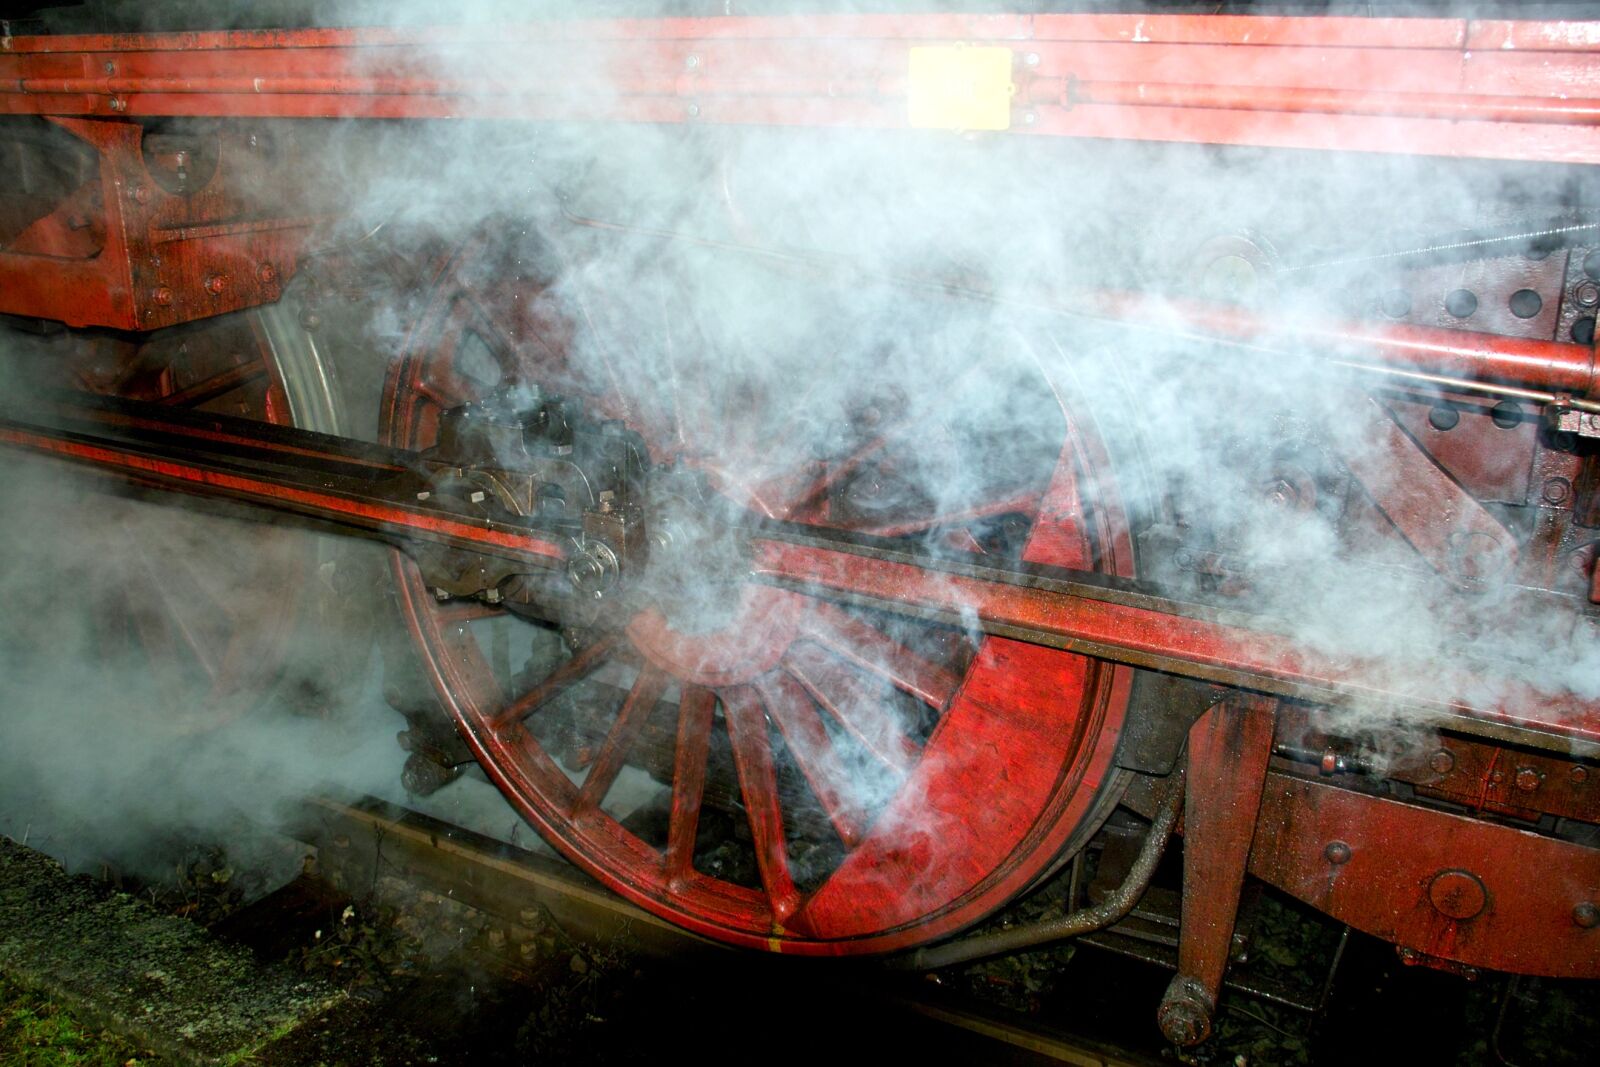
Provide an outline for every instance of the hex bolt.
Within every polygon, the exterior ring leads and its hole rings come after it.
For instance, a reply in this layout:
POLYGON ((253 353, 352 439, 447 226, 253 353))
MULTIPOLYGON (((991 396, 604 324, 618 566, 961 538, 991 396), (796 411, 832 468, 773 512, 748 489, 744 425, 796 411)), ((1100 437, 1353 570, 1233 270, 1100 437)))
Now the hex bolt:
POLYGON ((431 491, 419 491, 416 495, 416 499, 419 501, 426 501, 431 498, 431 491))
POLYGON ((1543 500, 1547 505, 1558 506, 1567 501, 1571 494, 1571 484, 1565 478, 1553 477, 1546 480, 1543 484, 1541 494, 1543 500))
POLYGON ((159 286, 152 291, 152 299, 154 303, 160 306, 170 306, 174 300, 174 294, 171 288, 164 286, 159 286))
POLYGON ((221 274, 212 274, 205 279, 204 288, 210 293, 215 296, 219 296, 226 290, 228 282, 226 276, 221 274))
POLYGON ((1585 308, 1593 308, 1600 304, 1600 287, 1592 281, 1585 280, 1575 286, 1573 290, 1573 300, 1579 306, 1585 308))
POLYGON ((494 587, 485 591, 484 596, 485 602, 491 604, 498 604, 502 602, 503 596, 498 587, 494 587))
POLYGON ((1350 846, 1342 841, 1335 840, 1329 843, 1324 850, 1325 859, 1336 866, 1346 864, 1352 857, 1352 851, 1350 846))
POLYGON ((1588 777, 1588 770, 1584 767, 1580 765, 1574 765, 1569 772, 1569 778, 1570 782, 1576 785, 1580 785, 1586 782, 1588 777))
POLYGON ((1454 756, 1447 750, 1441 748, 1433 753, 1429 758, 1428 765, 1431 770, 1440 775, 1447 775, 1454 769, 1455 763, 1454 756))
POLYGON ((1537 790, 1541 784, 1544 776, 1534 768, 1524 767, 1517 770, 1514 780, 1517 789, 1526 793, 1531 793, 1537 790))
POLYGON ((1600 924, 1600 909, 1593 903, 1585 901, 1575 906, 1572 913, 1573 922, 1582 929, 1593 929, 1600 924))

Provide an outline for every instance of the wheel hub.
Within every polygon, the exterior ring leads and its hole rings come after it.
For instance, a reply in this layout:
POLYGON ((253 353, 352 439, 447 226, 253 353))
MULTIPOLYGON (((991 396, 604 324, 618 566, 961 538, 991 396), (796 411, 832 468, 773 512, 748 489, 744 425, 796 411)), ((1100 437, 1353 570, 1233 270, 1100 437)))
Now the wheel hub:
POLYGON ((731 622, 719 629, 702 632, 673 625, 659 607, 651 606, 637 613, 626 626, 627 639, 654 665, 683 682, 713 688, 747 684, 774 668, 795 639, 801 607, 800 599, 783 591, 747 584, 739 590, 731 622))

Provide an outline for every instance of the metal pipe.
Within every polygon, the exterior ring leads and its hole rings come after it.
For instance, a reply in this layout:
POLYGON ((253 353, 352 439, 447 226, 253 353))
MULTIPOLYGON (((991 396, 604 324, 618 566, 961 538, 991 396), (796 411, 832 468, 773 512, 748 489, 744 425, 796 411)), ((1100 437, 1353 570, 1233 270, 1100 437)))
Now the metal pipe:
POLYGON ((938 969, 990 956, 1013 952, 1080 935, 1109 926, 1125 917, 1146 891, 1174 830, 1183 799, 1186 771, 1181 765, 1170 778, 1168 788, 1138 855, 1122 885, 1098 904, 1080 909, 1059 918, 1039 923, 977 935, 914 952, 897 964, 904 969, 921 971, 938 969))

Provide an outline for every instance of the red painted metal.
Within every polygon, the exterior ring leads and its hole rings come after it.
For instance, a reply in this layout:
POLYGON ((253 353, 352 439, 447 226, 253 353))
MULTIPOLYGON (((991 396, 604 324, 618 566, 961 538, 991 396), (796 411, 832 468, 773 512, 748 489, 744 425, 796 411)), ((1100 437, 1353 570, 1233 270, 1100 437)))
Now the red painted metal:
POLYGON ((1250 871, 1343 922, 1417 952, 1472 966, 1567 977, 1600 977, 1600 929, 1583 923, 1583 907, 1600 905, 1600 851, 1518 828, 1274 773, 1268 778, 1250 871))
POLYGON ((936 15, 556 21, 488 31, 470 29, 269 31, 6 39, 0 58, 0 113, 78 115, 565 119, 901 128, 906 125, 907 48, 919 44, 965 42, 1012 47, 1018 54, 1015 129, 1034 135, 1082 136, 1600 163, 1600 95, 1590 61, 1600 39, 1593 23, 1113 15, 1088 16, 936 15))
MULTIPOLYGON (((434 686, 477 758, 522 814, 578 864, 641 905, 716 939, 787 954, 844 955, 905 948, 956 931, 1035 881, 1120 791, 1112 758, 1127 705, 1130 672, 1069 653, 994 637, 942 655, 915 646, 907 634, 933 634, 863 621, 820 599, 738 582, 728 592, 728 619, 711 633, 672 623, 682 606, 671 602, 635 615, 593 669, 640 662, 678 683, 686 696, 656 714, 676 718, 676 755, 657 772, 671 774, 673 815, 666 842, 645 841, 611 815, 584 802, 556 763, 559 738, 544 732, 534 700, 500 692, 479 636, 452 622, 408 560, 395 558, 400 606, 434 686), (706 755, 721 739, 724 724, 756 855, 760 890, 707 874, 687 862, 707 780, 706 755), (831 829, 807 843, 839 850, 830 868, 802 890, 785 842, 796 811, 773 788, 773 748, 780 735, 786 746, 806 746, 796 759, 831 829), (848 760, 876 771, 846 779, 838 769, 848 760), (919 714, 938 719, 931 733, 912 728, 919 714)), ((391 442, 415 448, 432 443, 441 388, 456 402, 483 388, 455 371, 459 335, 472 324, 458 309, 467 304, 500 328, 482 331, 507 382, 538 381, 561 391, 576 381, 558 328, 525 317, 542 306, 535 281, 482 277, 477 258, 493 261, 494 240, 473 241, 445 268, 389 382, 384 419, 391 442), (509 340, 526 332, 546 343, 519 347, 509 340)), ((1089 451, 1083 438, 1068 438, 1064 459, 1042 493, 1028 558, 1047 564, 1127 570, 1125 534, 1103 495, 1093 524, 1083 524, 1078 469, 1089 451)), ((710 471, 743 471, 752 461, 728 442, 761 440, 760 434, 699 419, 697 396, 668 397, 669 426, 609 395, 584 395, 600 411, 625 412, 658 452, 683 447, 710 471)), ((633 730, 601 710, 602 750, 621 751, 633 730)), ((759 423, 783 397, 766 397, 743 416, 759 423)), ((773 479, 803 498, 814 479, 773 479)), ((679 367, 681 382, 699 381, 700 366, 679 367)), ((777 513, 795 510, 790 500, 762 498, 777 513)), ((650 759, 641 744, 630 758, 650 759)))
MULTIPOLYGON (((896 950, 956 931, 1036 881, 1120 793, 1113 757, 1128 705, 1130 671, 1088 658, 1098 653, 1174 656, 1192 675, 1226 682, 1235 671, 1342 701, 1421 709, 1462 727, 1508 728, 1600 752, 1600 703, 1473 667, 1352 661, 1241 625, 772 538, 756 538, 750 577, 787 588, 743 584, 720 630, 675 628, 668 612, 641 612, 613 642, 579 647, 564 668, 520 695, 503 693, 459 606, 439 605, 414 565, 396 557, 401 608, 433 683, 474 754, 522 813, 578 863, 628 897, 695 930, 739 945, 817 955, 896 950), (577 786, 536 722, 551 698, 598 670, 641 665, 577 786), (695 870, 695 840, 713 748, 724 739, 750 826, 761 889, 695 870), (605 810, 606 796, 662 715, 674 715, 667 840, 647 843, 605 810), (939 662, 828 602, 839 597, 1053 637, 1059 648, 990 636, 939 662), (785 843, 793 820, 774 779, 778 742, 789 747, 844 855, 823 880, 803 888, 785 843), (885 798, 856 796, 835 746, 855 745, 894 782, 885 798), (939 723, 919 734, 899 710, 910 703, 939 723)), ((906 129, 910 47, 959 41, 1013 49, 1012 136, 1102 138, 1600 165, 1600 23, 1240 17, 959 15, 559 21, 512 29, 314 30, 0 39, 0 114, 44 116, 95 148, 99 173, 0 251, 0 312, 141 332, 278 299, 315 220, 284 210, 247 213, 230 193, 231 169, 182 197, 164 189, 145 159, 137 117, 473 119, 906 129)), ((1600 859, 1594 849, 1527 830, 1266 770, 1274 706, 1260 697, 1239 697, 1205 715, 1191 733, 1184 932, 1168 1033, 1197 1039, 1216 999, 1244 867, 1348 923, 1434 958, 1545 974, 1600 975, 1600 859)), ((1552 341, 1557 301, 1524 325, 1480 318, 1500 333, 1456 331, 1440 316, 1404 323, 1280 320, 1265 312, 1122 293, 1039 291, 1028 306, 1275 351, 1600 399, 1594 346, 1552 341)), ((1574 472, 1549 458, 1532 425, 1518 434, 1515 464, 1440 445, 1429 459, 1425 411, 1375 412, 1384 470, 1355 468, 1385 515, 1437 569, 1469 578, 1513 566, 1514 537, 1484 502, 1523 504, 1574 472)), ((459 273, 481 241, 445 269, 388 385, 383 414, 390 441, 415 448, 433 442, 441 409, 474 398, 454 356, 473 322, 512 379, 561 377, 567 326, 507 309, 509 292, 469 292, 459 273), (533 355, 517 342, 535 334, 548 346, 533 355)), ((478 544, 554 567, 564 549, 538 537, 13 427, 0 441, 197 492, 293 503, 299 511, 466 549, 478 544)), ((1420 794, 1508 820, 1595 817, 1592 764, 1451 737, 1431 773, 1395 768, 1420 794)), ((1044 491, 992 503, 1036 515, 1024 562, 1131 575, 1131 545, 1097 440, 1070 413, 1061 458, 1044 491), (1085 527, 1081 478, 1100 476, 1092 529, 1085 527)), ((759 487, 760 509, 801 523, 825 521, 830 485, 798 474, 759 487)), ((587 398, 661 444, 705 432, 676 412, 666 427, 604 395, 587 398)), ((731 482, 751 457, 734 453, 699 460, 731 482)), ((996 295, 912 278, 911 287, 984 300, 996 295)), ((1552 565, 1565 526, 1550 522, 1544 565, 1552 565)), ((167 396, 196 403, 231 378, 167 396)), ((917 533, 928 519, 871 531, 917 533)), ((935 517, 958 528, 978 513, 935 517)), ((949 543, 979 545, 959 528, 949 543)))
POLYGON ((149 171, 142 150, 143 128, 132 122, 55 118, 55 123, 92 146, 98 155, 98 174, 52 214, 34 223, 7 248, 0 248, 0 312, 57 320, 75 326, 102 326, 128 330, 148 330, 275 301, 296 269, 299 251, 315 219, 257 216, 228 187, 230 178, 250 178, 225 167, 204 189, 186 197, 168 193, 149 171), (99 238, 85 242, 85 232, 99 238))
POLYGON ((1241 696, 1213 707, 1190 728, 1183 828, 1185 842, 1178 968, 1158 1013, 1163 1032, 1178 1045, 1195 1045, 1207 1038, 1229 957, 1236 917, 1272 746, 1275 701, 1241 696))
POLYGON ((1319 689, 1332 699, 1398 703, 1566 738, 1591 747, 1600 744, 1600 704, 1572 692, 1547 692, 1534 685, 1455 664, 1405 664, 1320 653, 1291 638, 1219 622, 1177 617, 1132 605, 930 571, 920 567, 816 547, 757 540, 752 568, 755 574, 796 587, 812 586, 907 610, 952 613, 971 611, 990 625, 1015 627, 1055 635, 1066 647, 1092 654, 1100 649, 1172 653, 1198 667, 1216 668, 1219 681, 1233 668, 1319 689))

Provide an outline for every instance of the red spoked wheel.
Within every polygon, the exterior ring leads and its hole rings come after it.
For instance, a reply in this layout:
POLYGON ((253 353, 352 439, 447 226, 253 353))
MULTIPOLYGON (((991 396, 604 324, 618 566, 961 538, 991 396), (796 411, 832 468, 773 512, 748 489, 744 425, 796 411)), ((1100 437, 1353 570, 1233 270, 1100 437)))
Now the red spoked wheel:
MULTIPOLYGON (((296 623, 301 617, 320 548, 306 534, 188 511, 181 513, 111 494, 85 495, 69 487, 54 518, 62 530, 70 531, 70 557, 54 564, 63 573, 82 572, 81 588, 94 590, 84 639, 96 663, 133 668, 122 674, 121 711, 153 730, 185 735, 221 726, 260 703, 284 672, 296 623)), ((41 343, 49 351, 14 353, 18 371, 54 384, 183 408, 211 411, 337 432, 336 407, 325 372, 291 309, 271 308, 219 317, 148 335, 77 332, 59 334, 41 343)))
MULTIPOLYGON (((477 601, 439 602, 409 559, 394 556, 401 613, 436 690, 480 764, 515 807, 574 862, 643 907, 699 933, 734 944, 796 954, 839 955, 899 950, 954 932, 997 908, 1081 845, 1118 800, 1127 781, 1113 757, 1128 704, 1129 672, 1082 656, 859 609, 746 581, 726 558, 707 561, 704 583, 664 582, 654 600, 582 630, 534 623, 477 601)), ((1037 371, 1042 354, 1008 333, 1009 367, 955 352, 953 374, 925 397, 895 381, 862 384, 829 434, 800 433, 820 394, 801 380, 765 390, 686 316, 665 315, 648 338, 609 332, 612 311, 600 294, 586 294, 547 246, 481 236, 441 267, 386 389, 382 421, 388 442, 418 449, 434 444, 440 411, 487 395, 521 390, 580 397, 600 417, 623 420, 645 438, 656 464, 697 473, 726 501, 762 514, 1005 558, 1130 575, 1132 552, 1101 444, 1037 371), (1007 432, 974 415, 970 398, 1011 372, 1033 373, 1028 393, 1006 392, 1007 432), (937 490, 955 480, 966 488, 957 502, 937 490), (1024 421, 1019 404, 1043 413, 1024 421)))

